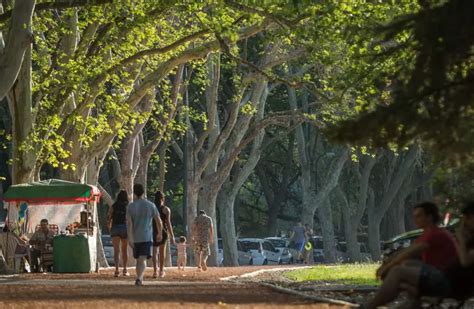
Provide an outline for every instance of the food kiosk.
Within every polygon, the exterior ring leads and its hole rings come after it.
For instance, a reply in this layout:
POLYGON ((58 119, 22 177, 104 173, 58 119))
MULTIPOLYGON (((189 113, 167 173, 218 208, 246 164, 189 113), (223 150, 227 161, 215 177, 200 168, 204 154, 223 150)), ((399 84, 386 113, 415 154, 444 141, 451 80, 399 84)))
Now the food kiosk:
POLYGON ((31 236, 38 228, 40 221, 44 218, 48 219, 50 226, 55 226, 57 233, 53 240, 52 252, 53 260, 53 271, 62 273, 89 272, 96 270, 97 264, 97 248, 98 226, 97 203, 100 197, 100 192, 95 186, 53 179, 30 183, 14 185, 10 187, 4 195, 5 207, 8 213, 6 223, 14 227, 23 235, 31 236))

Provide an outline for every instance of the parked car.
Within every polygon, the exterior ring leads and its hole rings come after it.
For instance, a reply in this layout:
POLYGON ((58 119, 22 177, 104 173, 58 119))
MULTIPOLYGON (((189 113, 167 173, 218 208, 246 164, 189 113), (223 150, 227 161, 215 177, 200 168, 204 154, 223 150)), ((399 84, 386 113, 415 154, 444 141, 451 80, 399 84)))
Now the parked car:
POLYGON ((288 245, 289 242, 287 238, 279 237, 267 237, 265 239, 271 242, 275 248, 279 251, 280 255, 280 259, 282 264, 290 264, 294 263, 294 260, 292 255, 289 250, 288 245))
POLYGON ((264 239, 256 238, 244 238, 239 240, 242 246, 242 249, 247 252, 251 252, 253 265, 281 264, 280 252, 274 247, 270 241, 264 239))
MULTIPOLYGON (((249 252, 244 250, 240 241, 237 241, 236 246, 237 244, 238 261, 239 265, 252 265, 253 261, 252 258, 252 254, 249 252)), ((224 257, 222 241, 221 239, 218 239, 218 259, 220 262, 219 266, 220 265, 222 266, 224 263, 224 257)))
MULTIPOLYGON (((372 261, 371 256, 371 255, 368 251, 366 245, 363 243, 358 243, 359 245, 360 251, 360 255, 361 259, 360 262, 368 262, 372 261)), ((343 259, 346 263, 350 261, 349 255, 347 251, 347 245, 345 241, 343 241, 338 243, 338 249, 343 255, 343 259)))
MULTIPOLYGON (((326 261, 324 253, 324 249, 323 240, 322 236, 313 236, 312 240, 313 250, 313 259, 314 263, 326 263, 326 261)), ((341 263, 348 261, 344 253, 341 249, 337 242, 336 244, 336 253, 335 251, 336 258, 336 262, 341 263)))
POLYGON ((237 241, 238 259, 239 266, 240 265, 252 265, 253 263, 252 254, 249 252, 244 250, 242 245, 240 241, 237 241))
POLYGON ((102 243, 104 250, 105 256, 107 261, 110 266, 114 266, 114 248, 112 242, 112 240, 109 234, 102 234, 101 237, 102 243))
POLYGON ((321 236, 315 236, 312 238, 313 252, 313 259, 314 263, 324 263, 325 261, 324 253, 323 248, 323 240, 321 236))
MULTIPOLYGON (((382 260, 385 260, 393 254, 401 250, 401 249, 409 247, 413 241, 417 238, 423 233, 423 229, 414 229, 416 230, 409 231, 396 236, 387 241, 383 243, 382 260)), ((442 228, 445 228, 452 233, 455 234, 455 230, 458 225, 460 221, 458 218, 454 218, 445 226, 441 225, 442 228)))

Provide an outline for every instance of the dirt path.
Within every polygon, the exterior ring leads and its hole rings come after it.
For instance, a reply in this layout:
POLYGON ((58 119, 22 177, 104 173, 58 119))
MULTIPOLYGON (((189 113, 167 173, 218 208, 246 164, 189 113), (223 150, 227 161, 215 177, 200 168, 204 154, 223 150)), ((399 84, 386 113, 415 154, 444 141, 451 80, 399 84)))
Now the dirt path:
POLYGON ((239 284, 219 279, 225 277, 238 276, 261 269, 267 269, 276 267, 237 267, 233 268, 211 268, 206 272, 199 272, 195 269, 187 269, 184 273, 173 268, 167 269, 166 277, 162 279, 151 279, 151 269, 146 270, 145 286, 138 288, 134 286, 133 270, 130 277, 113 278, 113 270, 104 270, 97 274, 27 274, 15 277, 8 277, 0 278, 0 308, 130 308, 274 308, 345 308, 341 306, 312 303, 297 297, 279 293, 261 286, 254 282, 247 282, 239 284))

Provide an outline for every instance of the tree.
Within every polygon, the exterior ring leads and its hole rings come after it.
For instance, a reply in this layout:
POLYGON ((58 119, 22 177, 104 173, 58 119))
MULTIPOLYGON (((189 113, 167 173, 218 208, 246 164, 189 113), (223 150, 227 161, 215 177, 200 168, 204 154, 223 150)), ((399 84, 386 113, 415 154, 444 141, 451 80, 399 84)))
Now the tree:
MULTIPOLYGON (((32 52, 35 69, 32 76, 23 77, 23 85, 31 85, 31 78, 35 84, 31 94, 25 88, 18 92, 17 104, 11 104, 10 112, 21 122, 29 124, 18 135, 14 130, 13 144, 19 155, 15 157, 15 182, 25 182, 37 178, 43 165, 49 164, 62 169, 62 178, 78 181, 82 181, 89 164, 104 155, 116 136, 123 137, 129 123, 136 121, 136 108, 142 98, 150 92, 154 84, 162 80, 179 65, 193 60, 205 58, 209 53, 220 48, 222 44, 247 38, 273 25, 274 21, 257 17, 250 21, 232 15, 233 11, 218 6, 212 13, 215 20, 226 21, 219 27, 203 13, 200 17, 202 23, 188 23, 189 18, 196 12, 202 12, 204 4, 196 4, 192 6, 179 6, 155 5, 145 1, 119 6, 104 6, 85 9, 75 8, 54 12, 60 18, 53 18, 52 11, 44 11, 35 19, 36 43, 32 52), (166 19, 169 14, 176 17, 175 23, 168 23, 166 19), (212 38, 212 31, 221 32, 218 40, 212 38), (23 113, 19 106, 25 107, 23 113), (23 158, 28 155, 33 158, 23 158)), ((26 61, 25 70, 32 66, 26 61)))
POLYGON ((421 10, 393 19, 389 25, 380 27, 372 32, 375 52, 372 58, 378 63, 391 59, 403 59, 406 65, 397 65, 398 70, 382 72, 382 76, 388 85, 392 100, 382 100, 370 105, 352 118, 341 122, 329 131, 336 140, 383 147, 392 143, 402 146, 421 141, 425 148, 433 151, 441 159, 455 159, 472 158, 474 132, 472 119, 474 115, 473 103, 474 99, 474 73, 472 49, 474 45, 474 5, 472 1, 451 0, 442 2, 432 1, 419 1, 421 10))
MULTIPOLYGON (((4 98, 13 85, 19 73, 25 52, 30 46, 32 40, 31 27, 31 20, 35 4, 35 0, 26 0, 24 1, 16 1, 13 10, 6 44, 4 46, 3 38, 0 31, 0 79, 2 82, 0 85, 0 100, 4 98)), ((2 6, 0 3, 0 12, 4 11, 2 6)))

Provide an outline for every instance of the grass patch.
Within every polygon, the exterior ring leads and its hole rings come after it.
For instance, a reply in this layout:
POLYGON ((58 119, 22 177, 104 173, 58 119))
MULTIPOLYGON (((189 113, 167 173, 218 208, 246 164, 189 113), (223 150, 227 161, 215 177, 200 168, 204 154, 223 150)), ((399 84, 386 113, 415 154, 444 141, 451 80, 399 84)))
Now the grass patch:
POLYGON ((377 268, 381 265, 377 264, 343 264, 339 265, 318 265, 311 268, 291 271, 286 273, 287 278, 297 282, 306 281, 318 281, 332 283, 359 285, 378 285, 381 283, 375 279, 375 275, 377 268))

